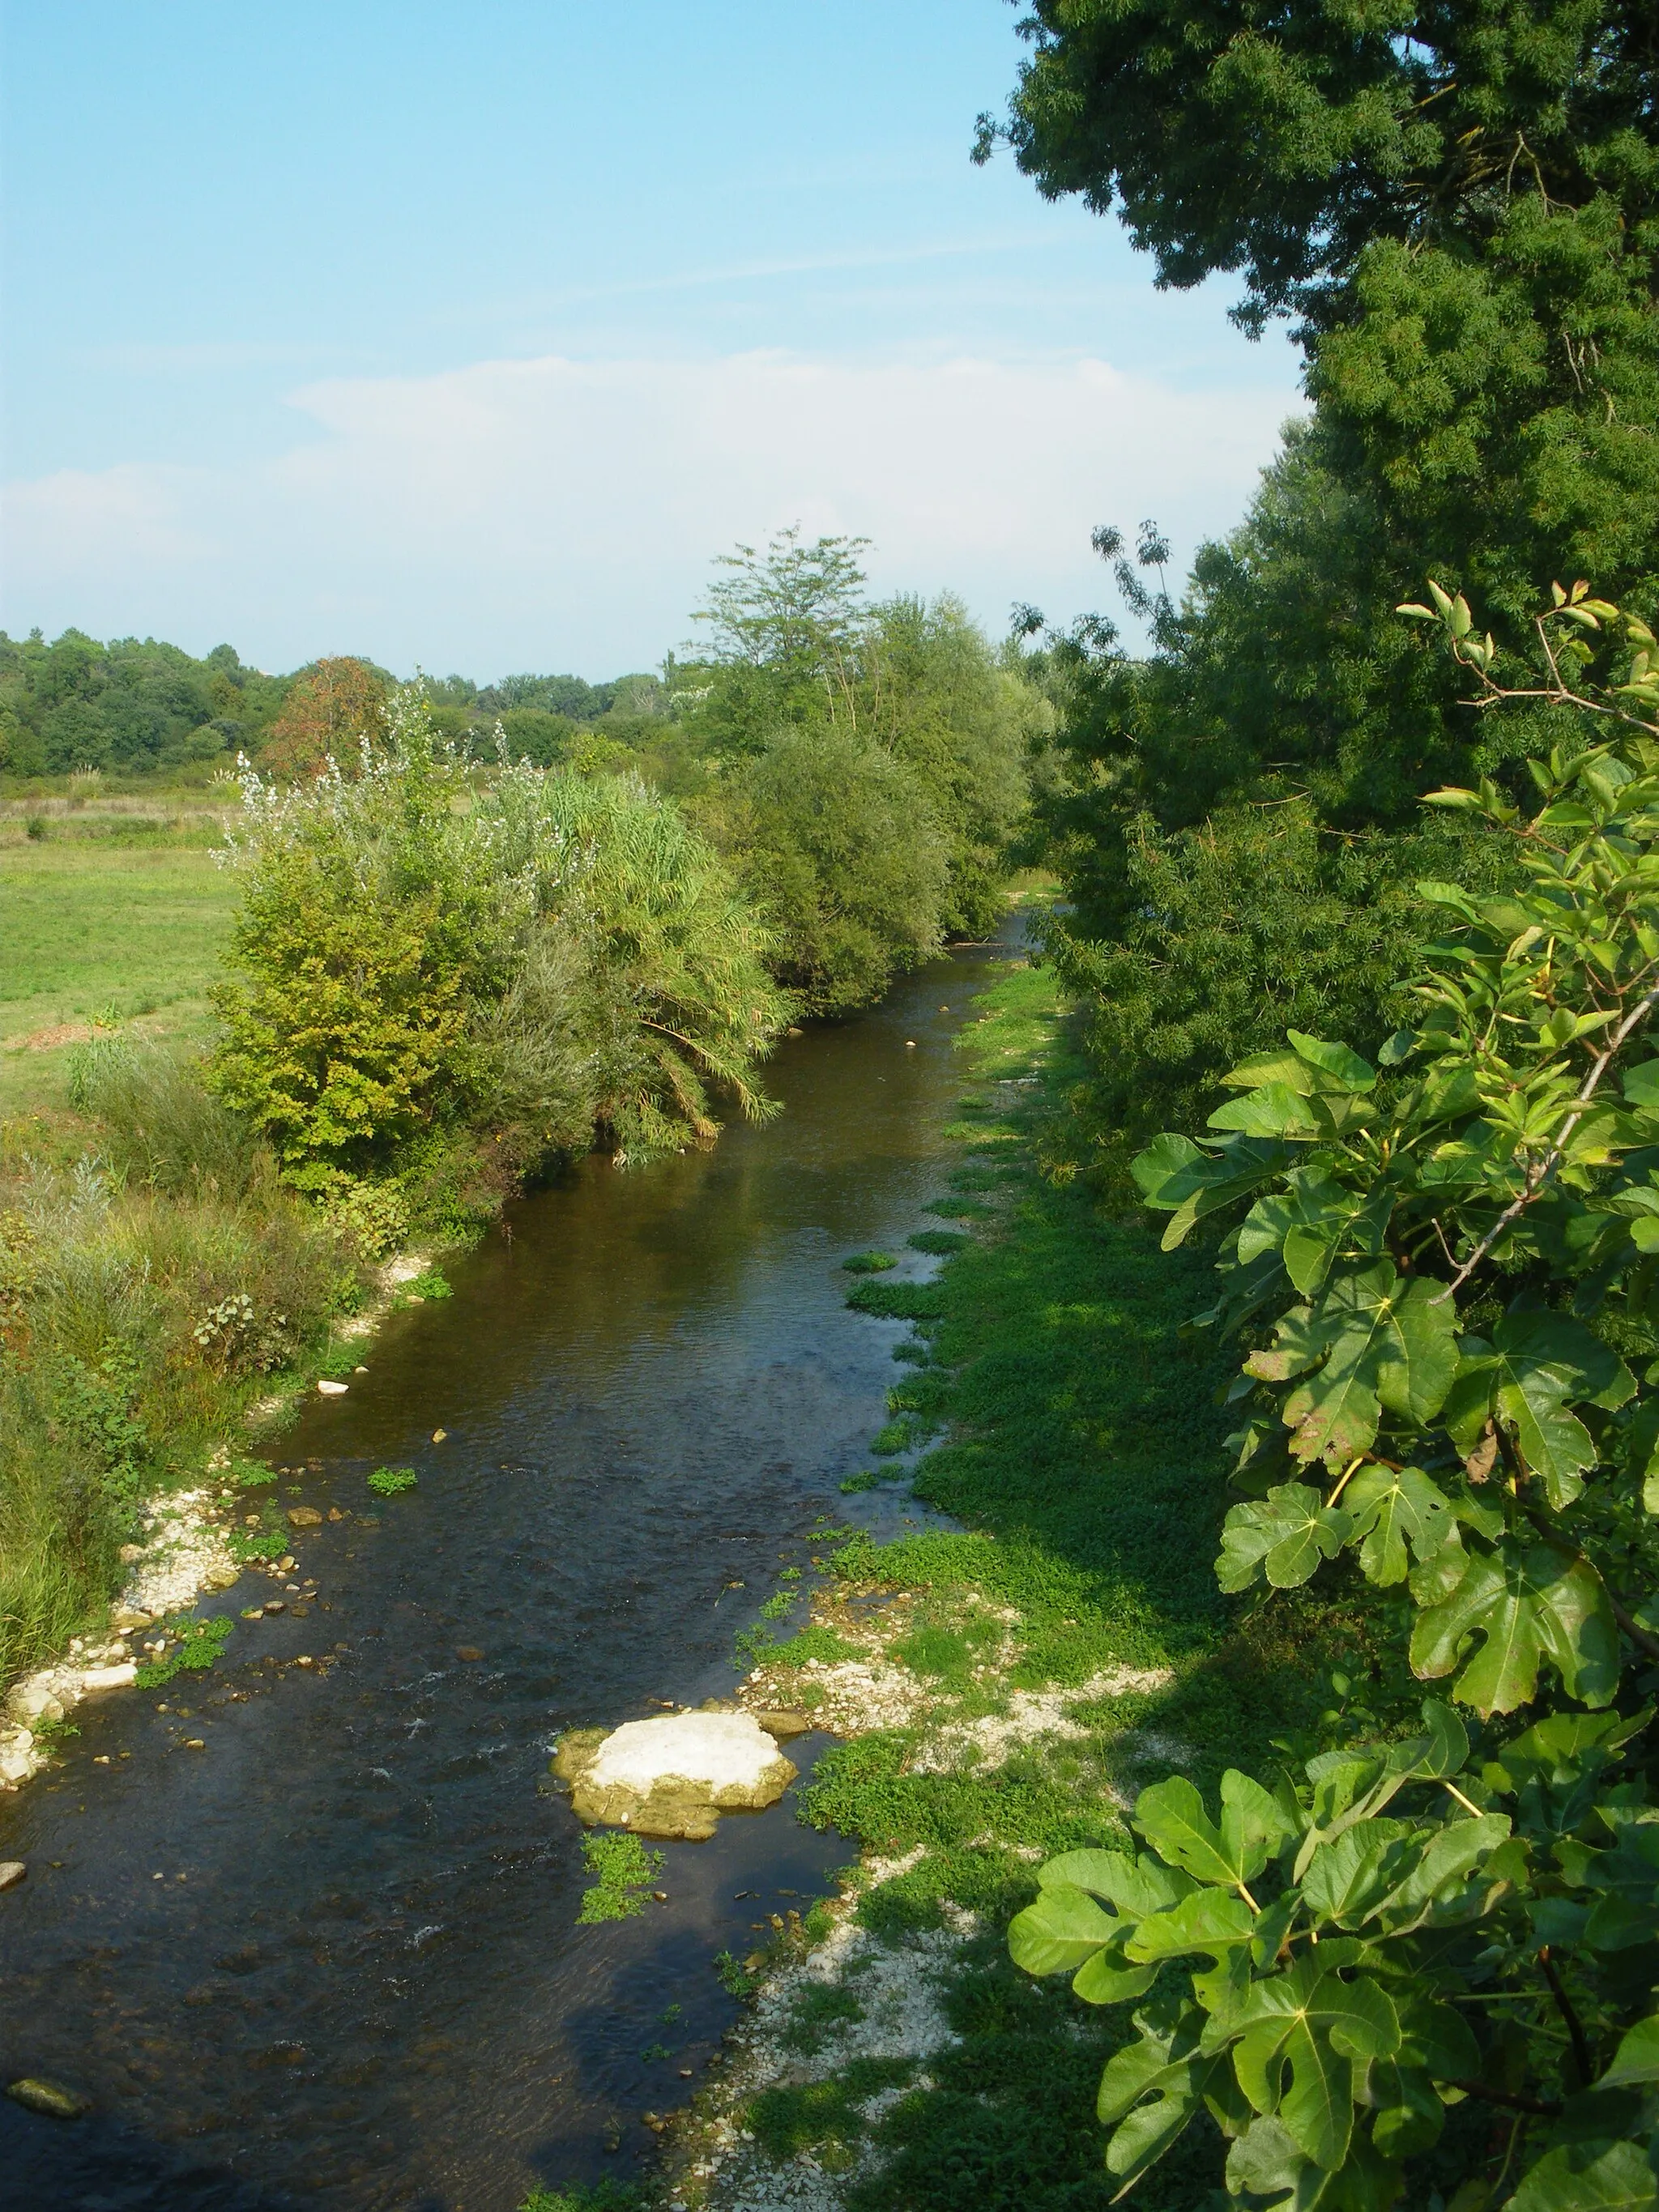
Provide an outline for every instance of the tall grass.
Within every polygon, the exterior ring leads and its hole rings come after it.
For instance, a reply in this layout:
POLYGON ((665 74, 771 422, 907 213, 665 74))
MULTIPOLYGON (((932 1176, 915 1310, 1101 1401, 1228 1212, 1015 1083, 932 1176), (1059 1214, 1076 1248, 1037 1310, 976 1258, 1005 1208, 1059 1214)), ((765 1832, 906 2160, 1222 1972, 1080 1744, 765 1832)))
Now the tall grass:
POLYGON ((0 1180, 0 1682, 37 1662, 100 1613, 118 1585, 120 1553, 145 1494, 200 1469, 213 1445, 233 1433, 245 1404, 317 1345, 357 1278, 350 1246, 340 1231, 280 1185, 271 1158, 228 1110, 203 1091, 189 1062, 110 1039, 90 1047, 74 1071, 75 1096, 100 1146, 65 1169, 22 1156, 0 1180))

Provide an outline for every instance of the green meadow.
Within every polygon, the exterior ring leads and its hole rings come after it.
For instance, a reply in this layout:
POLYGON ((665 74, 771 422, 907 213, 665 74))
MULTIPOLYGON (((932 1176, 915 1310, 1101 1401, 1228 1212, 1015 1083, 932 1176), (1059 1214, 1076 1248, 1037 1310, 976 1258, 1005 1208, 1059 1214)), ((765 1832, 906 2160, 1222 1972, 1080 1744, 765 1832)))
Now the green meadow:
POLYGON ((49 821, 45 838, 31 839, 9 820, 0 832, 0 1118, 61 1104, 66 1054, 95 1023, 127 1022, 150 1034, 191 1034, 206 1027, 206 995, 234 908, 234 885, 211 857, 216 820, 185 818, 182 823, 142 828, 123 823, 49 821))

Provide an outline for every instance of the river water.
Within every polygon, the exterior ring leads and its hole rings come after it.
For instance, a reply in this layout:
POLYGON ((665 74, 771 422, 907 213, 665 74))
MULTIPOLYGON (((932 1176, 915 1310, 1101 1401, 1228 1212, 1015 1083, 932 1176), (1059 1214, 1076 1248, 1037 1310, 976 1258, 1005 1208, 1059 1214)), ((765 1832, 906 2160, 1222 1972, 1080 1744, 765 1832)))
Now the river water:
MULTIPOLYGON (((241 1623, 216 1673, 85 1705, 60 1761, 0 1808, 0 1856, 27 1861, 28 1880, 0 1899, 0 2081, 44 2075, 91 2099, 89 2118, 64 2124, 0 2100, 0 2212, 510 2212, 534 2186, 639 2172, 654 2141, 641 2116, 684 2101, 735 2014, 711 1962, 756 1945, 755 1924, 823 1892, 853 1848, 778 1809, 724 1821, 712 1843, 665 1845, 661 1903, 628 1922, 580 1928, 580 1832, 564 1800, 540 1789, 555 1734, 731 1692, 733 1638, 829 1520, 922 1518, 904 1492, 838 1493, 883 1419, 900 1327, 848 1312, 843 1256, 872 1243, 901 1252, 939 1183, 958 1078, 948 1041, 1005 947, 936 963, 867 1017, 787 1042, 769 1072, 786 1110, 769 1127, 731 1127, 715 1149, 620 1173, 596 1158, 512 1209, 508 1229, 447 1268, 455 1296, 391 1317, 345 1398, 313 1403, 270 1457, 309 1470, 280 1497, 348 1515, 294 1540, 319 1597, 305 1613, 241 1623), (418 1488, 380 1503, 365 1477, 381 1462, 416 1468, 418 1488)), ((200 1609, 233 1613, 272 1591, 258 1575, 200 1609)), ((789 1747, 806 1768, 823 1739, 789 1747)))

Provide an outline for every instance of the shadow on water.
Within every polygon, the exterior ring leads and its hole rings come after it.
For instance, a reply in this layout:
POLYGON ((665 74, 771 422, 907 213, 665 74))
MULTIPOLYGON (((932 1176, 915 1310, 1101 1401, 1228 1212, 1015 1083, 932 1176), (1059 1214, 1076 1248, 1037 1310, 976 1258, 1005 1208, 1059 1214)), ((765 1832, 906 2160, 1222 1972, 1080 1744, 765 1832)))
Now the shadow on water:
MULTIPOLYGON (((848 1313, 841 1257, 877 1242, 899 1250, 934 1192, 957 1083, 947 1044, 997 953, 979 949, 934 965, 866 1018, 789 1042, 770 1071, 787 1110, 769 1128, 732 1127, 716 1149, 621 1174, 595 1158, 514 1209, 510 1229, 447 1268, 456 1296, 390 1318, 345 1398, 312 1405, 272 1457, 311 1468, 280 1496, 343 1515, 294 1539, 315 1598, 238 1629, 215 1674, 87 1706, 59 1763, 0 1810, 0 1855, 28 1862, 28 1881, 0 1900, 0 2080, 42 2074, 88 2095, 94 2117, 66 2126, 0 2101, 0 2202, 8 2212, 269 2212, 313 2203, 357 2212, 509 2212, 537 2183, 636 2171, 655 2142, 641 2116, 684 2101, 735 2014, 711 1962, 827 1888, 851 1847, 776 1810, 726 1821, 710 1844, 665 1845, 661 1903, 623 1923, 580 1929, 580 1831, 566 1803, 538 1790, 555 1733, 731 1691, 732 1638, 829 1523, 895 1505, 838 1494, 883 1419, 898 1326, 848 1313), (419 1487, 381 1503, 365 1478, 380 1462, 414 1466, 419 1487)), ((203 1609, 235 1612, 270 1589, 255 1577, 203 1609)))

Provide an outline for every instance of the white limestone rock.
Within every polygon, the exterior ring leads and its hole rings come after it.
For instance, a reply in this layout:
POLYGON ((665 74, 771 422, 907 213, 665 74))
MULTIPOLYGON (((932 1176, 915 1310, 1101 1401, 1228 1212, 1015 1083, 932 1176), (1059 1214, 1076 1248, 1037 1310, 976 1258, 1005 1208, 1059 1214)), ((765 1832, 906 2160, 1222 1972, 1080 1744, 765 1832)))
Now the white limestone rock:
POLYGON ((585 1822, 627 1827, 640 1834, 700 1840, 714 1834, 722 1812, 763 1809, 780 1798, 799 1770, 779 1752, 776 1742, 748 1713, 696 1711, 629 1723, 610 1733, 576 1730, 560 1740, 554 1771, 571 1786, 573 1808, 585 1822))

